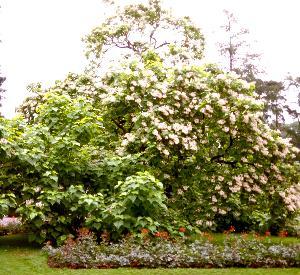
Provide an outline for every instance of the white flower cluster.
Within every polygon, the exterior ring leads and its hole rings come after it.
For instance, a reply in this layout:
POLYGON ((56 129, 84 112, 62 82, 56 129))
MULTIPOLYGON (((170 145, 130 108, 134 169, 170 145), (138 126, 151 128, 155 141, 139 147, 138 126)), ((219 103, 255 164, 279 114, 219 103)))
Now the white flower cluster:
MULTIPOLYGON (((230 209, 222 206, 230 196, 240 192, 247 192, 249 202, 253 203, 257 202, 257 196, 265 196, 274 182, 282 182, 286 179, 277 165, 267 162, 274 156, 282 160, 289 159, 297 152, 286 139, 281 138, 262 122, 262 113, 257 111, 260 104, 247 89, 249 85, 243 82, 239 84, 240 90, 237 89, 236 80, 232 77, 227 80, 228 75, 220 75, 216 82, 208 85, 207 74, 202 79, 202 75, 185 66, 179 69, 169 68, 161 68, 159 72, 149 68, 137 69, 142 66, 136 66, 134 70, 126 68, 120 73, 119 78, 115 75, 116 82, 110 86, 108 94, 114 96, 133 108, 134 112, 128 114, 132 123, 140 126, 132 128, 131 132, 122 136, 122 153, 130 143, 141 142, 147 144, 152 143, 159 152, 162 160, 167 161, 175 154, 188 157, 196 153, 201 153, 203 158, 208 160, 219 151, 228 153, 229 158, 233 158, 243 167, 242 172, 232 170, 226 173, 224 162, 216 162, 222 174, 214 175, 208 180, 215 184, 210 203, 212 212, 225 215, 230 209), (211 85, 219 85, 219 81, 226 82, 227 89, 220 89, 211 85), (155 82, 157 74, 160 79, 159 83, 155 82), (124 71, 128 75, 124 78, 124 71)), ((211 162, 198 164, 194 171, 201 171, 203 165, 211 165, 211 162)), ((184 195, 184 189, 177 189, 177 195, 184 195)), ((288 197, 288 200, 294 201, 294 197, 288 197)))
POLYGON ((300 209, 300 184, 296 184, 287 189, 287 190, 279 192, 279 196, 280 195, 287 206, 287 209, 292 212, 296 211, 300 209))

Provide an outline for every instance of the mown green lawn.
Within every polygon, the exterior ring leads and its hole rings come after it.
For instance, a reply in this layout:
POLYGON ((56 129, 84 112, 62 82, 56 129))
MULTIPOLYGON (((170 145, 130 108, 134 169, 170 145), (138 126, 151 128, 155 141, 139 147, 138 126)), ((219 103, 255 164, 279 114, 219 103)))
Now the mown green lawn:
MULTIPOLYGON (((261 236, 263 237, 258 237, 262 243, 282 244, 286 244, 286 245, 300 242, 300 239, 296 237, 288 237, 282 238, 284 237, 273 236, 267 237, 261 236)), ((211 242, 218 244, 222 244, 226 238, 230 237, 231 236, 237 235, 239 234, 227 235, 220 233, 212 233, 214 234, 210 234, 207 236, 201 236, 199 235, 192 238, 195 239, 210 239, 211 242)), ((258 238, 253 234, 249 233, 249 234, 243 236, 248 240, 255 239, 258 238)))
MULTIPOLYGON (((46 256, 44 255, 39 247, 34 247, 29 244, 24 236, 18 235, 16 236, 10 236, 0 237, 0 275, 36 275, 53 274, 76 275, 112 275, 116 274, 118 275, 137 274, 150 275, 181 274, 192 275, 196 274, 207 275, 268 275, 277 275, 281 274, 286 275, 300 275, 300 268, 284 269, 279 268, 277 269, 248 269, 244 268, 228 269, 122 269, 100 270, 80 270, 58 269, 52 269, 47 266, 46 261, 46 256)), ((297 239, 290 239, 289 241, 293 242, 297 239)), ((287 242, 288 238, 284 240, 287 242)))

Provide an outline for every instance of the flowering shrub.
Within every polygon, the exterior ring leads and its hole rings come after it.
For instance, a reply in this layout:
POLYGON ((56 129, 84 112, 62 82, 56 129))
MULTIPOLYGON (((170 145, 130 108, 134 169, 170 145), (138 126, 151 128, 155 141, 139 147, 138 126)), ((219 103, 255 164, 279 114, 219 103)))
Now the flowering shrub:
POLYGON ((203 37, 199 29, 187 18, 176 19, 162 9, 158 0, 150 0, 148 5, 141 4, 126 7, 93 31, 86 39, 91 64, 96 65, 112 46, 120 50, 122 59, 113 61, 114 67, 101 72, 98 67, 92 67, 91 75, 79 75, 71 74, 63 81, 59 81, 51 88, 44 90, 38 85, 32 87, 33 97, 28 98, 20 109, 21 115, 11 120, 0 118, 0 215, 6 215, 11 208, 16 210, 33 233, 34 240, 40 242, 47 240, 61 242, 80 227, 85 226, 99 233, 105 231, 114 239, 130 232, 139 232, 143 228, 153 232, 168 232, 164 236, 185 234, 184 228, 189 231, 204 230, 224 231, 232 224, 237 231, 252 230, 278 232, 300 212, 300 181, 299 164, 295 160, 296 149, 276 131, 272 131, 262 120, 263 104, 255 92, 255 86, 240 79, 235 74, 223 72, 211 64, 202 64, 200 59, 203 55, 203 37), (170 36, 158 35, 170 31, 178 34, 165 41, 159 41, 170 36))
POLYGON ((264 244, 256 240, 247 240, 235 237, 225 240, 223 244, 218 245, 208 241, 202 241, 186 242, 178 240, 174 241, 159 237, 159 241, 154 241, 141 243, 132 238, 126 239, 119 243, 105 243, 97 245, 94 236, 91 234, 80 235, 76 240, 69 239, 63 246, 57 248, 47 245, 44 249, 48 255, 48 264, 52 267, 87 268, 145 267, 149 268, 166 267, 164 268, 187 267, 289 267, 295 267, 300 266, 300 249, 299 245, 280 245, 264 244))
MULTIPOLYGON (((237 221, 258 227, 269 227, 271 222, 288 216, 299 208, 299 186, 294 184, 299 178, 298 168, 293 162, 295 149, 275 132, 271 131, 268 126, 262 123, 260 110, 261 106, 253 94, 254 87, 230 75, 213 73, 204 68, 187 66, 167 68, 161 63, 155 62, 154 68, 140 62, 137 64, 133 63, 119 72, 115 72, 108 79, 111 92, 104 95, 103 101, 108 110, 104 114, 105 121, 124 121, 124 130, 120 131, 120 145, 117 149, 119 154, 123 155, 143 152, 143 156, 156 169, 157 175, 165 184, 171 204, 189 214, 191 221, 202 227, 215 227, 223 220, 231 216, 231 223, 237 221), (161 76, 158 83, 147 79, 155 77, 161 76), (126 110, 121 116, 119 110, 126 110), (274 210, 273 204, 278 205, 274 210), (280 203, 283 208, 279 211, 280 203)), ((116 131, 120 128, 116 123, 116 131)))
POLYGON ((22 223, 20 219, 19 218, 11 217, 5 217, 0 220, 0 235, 13 234, 21 232, 23 229, 22 223))

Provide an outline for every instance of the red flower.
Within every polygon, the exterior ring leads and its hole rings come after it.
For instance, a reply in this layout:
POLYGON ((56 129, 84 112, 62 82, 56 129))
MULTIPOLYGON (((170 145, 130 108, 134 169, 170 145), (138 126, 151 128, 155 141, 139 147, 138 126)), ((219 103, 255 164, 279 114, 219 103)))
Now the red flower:
POLYGON ((186 232, 186 229, 184 227, 180 227, 179 230, 179 232, 183 232, 182 233, 186 232))
POLYGON ((154 235, 157 237, 160 237, 160 232, 156 232, 154 235))
POLYGON ((235 227, 234 226, 230 226, 228 231, 231 232, 235 232, 235 227))
POLYGON ((271 236, 271 233, 268 229, 265 233, 265 236, 271 236))

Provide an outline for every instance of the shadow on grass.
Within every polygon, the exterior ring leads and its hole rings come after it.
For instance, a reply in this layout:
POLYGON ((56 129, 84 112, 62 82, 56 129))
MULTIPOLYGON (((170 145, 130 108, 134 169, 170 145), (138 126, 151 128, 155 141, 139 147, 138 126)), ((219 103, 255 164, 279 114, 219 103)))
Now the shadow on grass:
POLYGON ((24 233, 22 234, 18 234, 10 235, 0 236, 0 248, 30 248, 37 249, 41 248, 41 246, 37 244, 31 243, 28 240, 29 233, 24 233))

